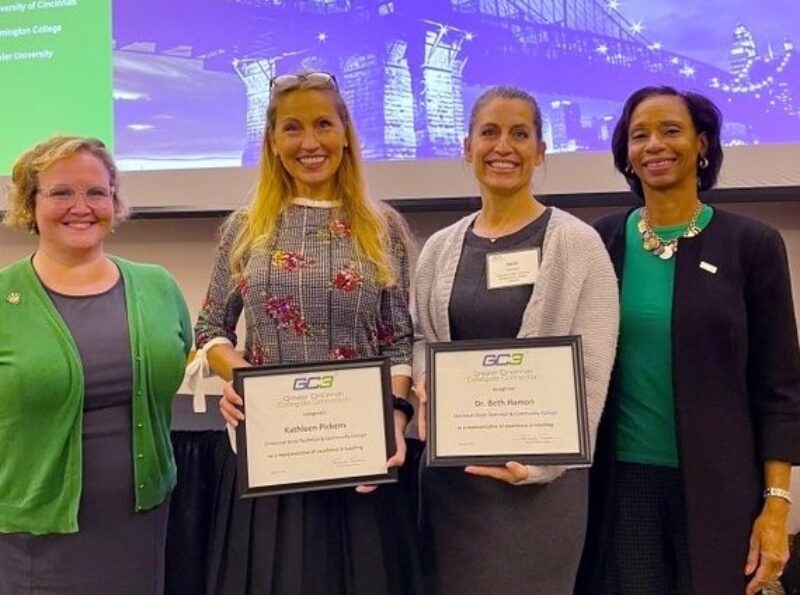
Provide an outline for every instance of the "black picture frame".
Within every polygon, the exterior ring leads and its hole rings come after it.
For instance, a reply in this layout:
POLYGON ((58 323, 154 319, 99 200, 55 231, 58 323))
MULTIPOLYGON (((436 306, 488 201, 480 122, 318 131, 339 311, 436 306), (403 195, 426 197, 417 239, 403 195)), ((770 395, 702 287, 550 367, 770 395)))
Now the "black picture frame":
POLYGON ((427 464, 432 467, 455 467, 473 465, 496 466, 512 461, 530 465, 587 465, 591 463, 591 455, 583 359, 582 340, 579 335, 568 336, 438 342, 428 344, 426 352, 426 378, 428 397, 428 429, 427 464), (534 449, 529 453, 494 453, 485 455, 475 454, 452 456, 441 451, 437 429, 443 421, 437 413, 437 402, 443 396, 437 395, 437 354, 454 352, 469 353, 483 353, 482 361, 486 366, 487 356, 501 352, 525 350, 533 352, 554 347, 566 347, 570 348, 574 393, 568 397, 574 399, 577 427, 577 447, 570 451, 539 453, 534 449))
MULTIPOLYGON (((301 481, 287 481, 255 485, 251 478, 248 448, 248 401, 256 397, 247 390, 248 380, 255 378, 286 376, 306 379, 334 375, 338 371, 361 369, 379 369, 380 386, 376 386, 375 397, 381 400, 381 428, 376 431, 381 432, 385 445, 385 461, 396 451, 390 370, 388 358, 376 357, 347 360, 340 360, 311 363, 272 365, 237 368, 233 369, 233 388, 243 398, 245 419, 236 427, 237 461, 237 480, 239 497, 246 498, 352 487, 365 484, 379 484, 397 482, 397 469, 391 468, 382 473, 364 474, 355 474, 351 476, 331 478, 326 475, 326 467, 320 466, 319 479, 301 481)), ((370 395, 358 395, 353 398, 370 398, 370 395)), ((326 390, 311 386, 310 390, 326 390)), ((294 380, 295 388, 298 381, 294 380)))

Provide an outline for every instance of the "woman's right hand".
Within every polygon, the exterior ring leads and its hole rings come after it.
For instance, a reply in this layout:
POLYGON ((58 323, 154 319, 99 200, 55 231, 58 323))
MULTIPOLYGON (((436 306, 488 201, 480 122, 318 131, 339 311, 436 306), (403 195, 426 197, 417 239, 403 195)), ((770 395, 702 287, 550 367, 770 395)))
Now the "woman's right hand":
POLYGON ((244 414, 242 410, 243 404, 243 399, 234 390, 231 382, 227 382, 223 387, 222 396, 220 399, 220 411, 225 420, 233 427, 238 426, 239 422, 244 420, 244 414))
POLYGON ((419 440, 426 441, 427 435, 427 402, 426 379, 426 375, 422 374, 419 382, 412 388, 418 402, 417 421, 417 430, 419 440))

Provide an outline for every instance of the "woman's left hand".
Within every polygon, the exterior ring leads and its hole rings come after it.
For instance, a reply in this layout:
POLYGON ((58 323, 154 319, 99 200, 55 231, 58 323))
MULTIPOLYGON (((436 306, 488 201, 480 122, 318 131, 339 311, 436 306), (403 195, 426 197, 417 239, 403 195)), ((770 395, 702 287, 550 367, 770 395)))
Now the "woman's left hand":
POLYGON ((755 520, 751 534, 749 551, 746 564, 745 575, 753 575, 752 579, 747 586, 745 595, 756 595, 769 583, 779 578, 789 558, 789 549, 787 523, 789 504, 783 500, 770 498, 766 500, 761 513, 755 520))
POLYGON ((487 477, 506 482, 513 485, 520 483, 528 478, 528 470, 527 466, 512 461, 507 463, 504 467, 486 466, 469 466, 465 467, 465 472, 471 474, 479 476, 487 477))
MULTIPOLYGON (((388 459, 386 465, 387 469, 402 467, 405 461, 406 455, 405 429, 407 424, 406 416, 400 411, 394 411, 394 422, 396 449, 396 453, 388 459)), ((376 485, 360 485, 355 488, 358 493, 365 494, 374 492, 379 487, 376 485)))

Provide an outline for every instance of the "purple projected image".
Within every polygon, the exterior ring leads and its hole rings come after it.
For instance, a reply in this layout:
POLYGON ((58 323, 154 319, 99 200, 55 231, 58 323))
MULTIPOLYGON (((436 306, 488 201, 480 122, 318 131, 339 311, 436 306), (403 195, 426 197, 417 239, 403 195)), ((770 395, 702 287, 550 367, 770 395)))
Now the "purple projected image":
POLYGON ((367 160, 401 160, 460 156, 469 111, 476 97, 490 85, 511 84, 526 88, 539 99, 544 119, 544 135, 550 151, 609 150, 609 137, 625 97, 643 85, 664 84, 705 93, 721 107, 725 118, 725 144, 800 142, 800 60, 790 24, 800 21, 800 8, 795 0, 777 0, 757 4, 747 0, 709 0, 693 3, 676 0, 462 0, 113 0, 115 140, 117 157, 123 169, 188 168, 248 165, 258 162, 271 76, 306 68, 334 73, 353 113, 367 160))

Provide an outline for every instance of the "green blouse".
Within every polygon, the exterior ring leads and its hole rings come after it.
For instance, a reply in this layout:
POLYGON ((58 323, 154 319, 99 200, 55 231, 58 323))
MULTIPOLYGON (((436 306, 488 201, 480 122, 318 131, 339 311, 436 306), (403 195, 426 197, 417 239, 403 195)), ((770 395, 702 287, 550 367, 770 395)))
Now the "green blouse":
MULTIPOLYGON (((676 257, 664 260, 643 248, 642 239, 637 227, 641 217, 641 210, 637 209, 630 214, 626 223, 625 265, 620 298, 621 316, 618 352, 618 368, 620 404, 618 416, 616 458, 621 461, 678 468, 679 462, 676 435, 672 369, 672 310, 676 257)), ((680 237, 688 227, 684 225, 655 228, 660 238, 667 240, 680 237)), ((702 209, 696 224, 701 230, 709 223, 713 214, 712 208, 706 205, 702 209)))

